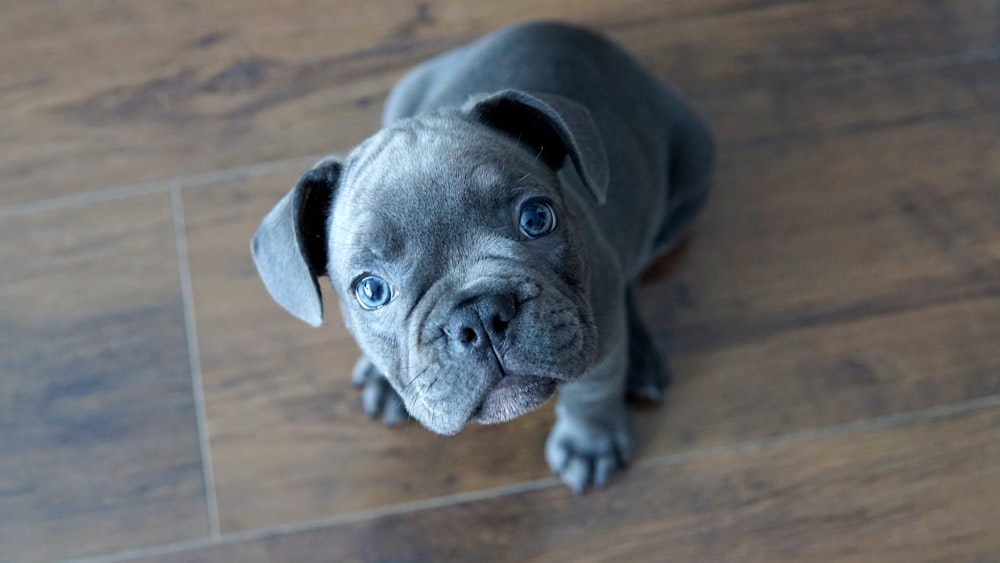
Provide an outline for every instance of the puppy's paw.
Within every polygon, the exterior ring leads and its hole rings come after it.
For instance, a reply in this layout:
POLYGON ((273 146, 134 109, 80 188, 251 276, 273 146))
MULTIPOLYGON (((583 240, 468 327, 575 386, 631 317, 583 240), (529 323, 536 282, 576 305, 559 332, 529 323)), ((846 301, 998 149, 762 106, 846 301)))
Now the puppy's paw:
POLYGON ((352 381, 354 386, 362 388, 362 403, 365 414, 372 418, 382 415, 384 424, 388 426, 396 426, 406 421, 409 417, 402 400, 391 386, 386 378, 370 361, 366 356, 362 355, 356 363, 352 371, 352 381))
POLYGON ((627 393, 630 398, 656 402, 664 399, 672 378, 670 369, 666 359, 661 354, 650 330, 640 315, 634 291, 629 289, 626 299, 628 322, 628 350, 627 393))
POLYGON ((630 355, 626 390, 629 398, 645 401, 657 402, 661 401, 666 397, 672 377, 670 367, 666 360, 651 344, 644 342, 640 345, 634 338, 630 343, 630 355))
POLYGON ((546 442, 545 457, 552 471, 577 494, 582 494, 589 483, 603 488, 613 472, 630 461, 633 448, 633 440, 627 413, 623 409, 620 413, 602 421, 594 421, 569 415, 561 409, 557 409, 557 421, 546 442))

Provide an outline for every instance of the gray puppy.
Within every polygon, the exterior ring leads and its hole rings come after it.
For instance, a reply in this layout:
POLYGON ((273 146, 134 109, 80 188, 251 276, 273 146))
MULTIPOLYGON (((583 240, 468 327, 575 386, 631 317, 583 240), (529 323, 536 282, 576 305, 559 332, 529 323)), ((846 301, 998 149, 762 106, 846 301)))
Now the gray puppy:
POLYGON ((273 298, 293 315, 317 327, 323 318, 318 276, 328 276, 339 298, 344 320, 364 354, 353 371, 368 415, 382 414, 390 424, 411 415, 435 433, 454 434, 471 421, 487 424, 507 421, 539 407, 558 391, 557 420, 544 448, 551 469, 577 493, 592 482, 598 485, 629 459, 633 448, 625 395, 659 399, 669 380, 667 368, 637 310, 634 287, 642 270, 683 236, 706 198, 713 158, 712 138, 700 119, 676 96, 616 45, 592 32, 562 24, 534 23, 505 29, 428 61, 408 74, 391 92, 383 115, 384 128, 342 158, 333 156, 319 161, 265 217, 251 244, 259 274, 273 298))

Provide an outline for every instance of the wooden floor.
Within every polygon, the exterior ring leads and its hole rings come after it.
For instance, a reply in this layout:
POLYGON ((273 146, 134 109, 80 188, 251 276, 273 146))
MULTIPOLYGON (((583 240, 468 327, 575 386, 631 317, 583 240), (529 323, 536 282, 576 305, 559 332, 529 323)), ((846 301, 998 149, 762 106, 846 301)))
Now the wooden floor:
POLYGON ((466 0, 93 2, 6 2, 0 20, 0 562, 73 559, 180 561, 902 561, 1000 561, 1000 1, 742 0, 466 0), (295 321, 268 298, 251 265, 247 241, 264 213, 319 154, 345 151, 375 130, 386 91, 413 63, 500 26, 535 18, 561 18, 604 29, 685 93, 718 134, 719 158, 714 195, 689 245, 650 275, 640 299, 678 375, 669 402, 636 410, 639 459, 606 489, 577 498, 550 476, 540 451, 553 417, 551 405, 505 426, 472 428, 452 438, 435 437, 414 423, 393 431, 365 418, 348 373, 358 351, 336 319, 319 331, 295 321))

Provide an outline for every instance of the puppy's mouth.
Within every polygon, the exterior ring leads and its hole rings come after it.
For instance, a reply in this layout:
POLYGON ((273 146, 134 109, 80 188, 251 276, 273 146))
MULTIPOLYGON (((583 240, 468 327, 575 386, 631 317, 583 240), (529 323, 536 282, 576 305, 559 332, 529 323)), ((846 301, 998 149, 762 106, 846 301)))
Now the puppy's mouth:
POLYGON ((557 384, 556 380, 544 377, 517 375, 505 375, 487 391, 482 401, 472 414, 471 419, 482 424, 494 424, 506 422, 538 408, 554 395, 557 389, 557 384))

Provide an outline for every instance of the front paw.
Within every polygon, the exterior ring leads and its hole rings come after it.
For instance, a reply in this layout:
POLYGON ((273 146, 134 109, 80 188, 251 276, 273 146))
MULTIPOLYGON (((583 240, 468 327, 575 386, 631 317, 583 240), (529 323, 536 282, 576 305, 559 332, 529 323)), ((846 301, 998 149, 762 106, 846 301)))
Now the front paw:
POLYGON ((356 363, 352 371, 352 381, 354 386, 362 388, 362 403, 365 414, 373 419, 381 413, 385 426, 395 426, 401 424, 409 418, 403 402, 396 391, 391 386, 384 374, 375 367, 366 356, 362 355, 356 363))
POLYGON ((577 494, 582 494, 589 482, 603 488, 612 472, 630 462, 633 448, 633 440, 627 412, 623 409, 619 412, 602 420, 591 420, 567 414, 560 406, 557 410, 557 420, 546 442, 545 457, 552 471, 577 494))

